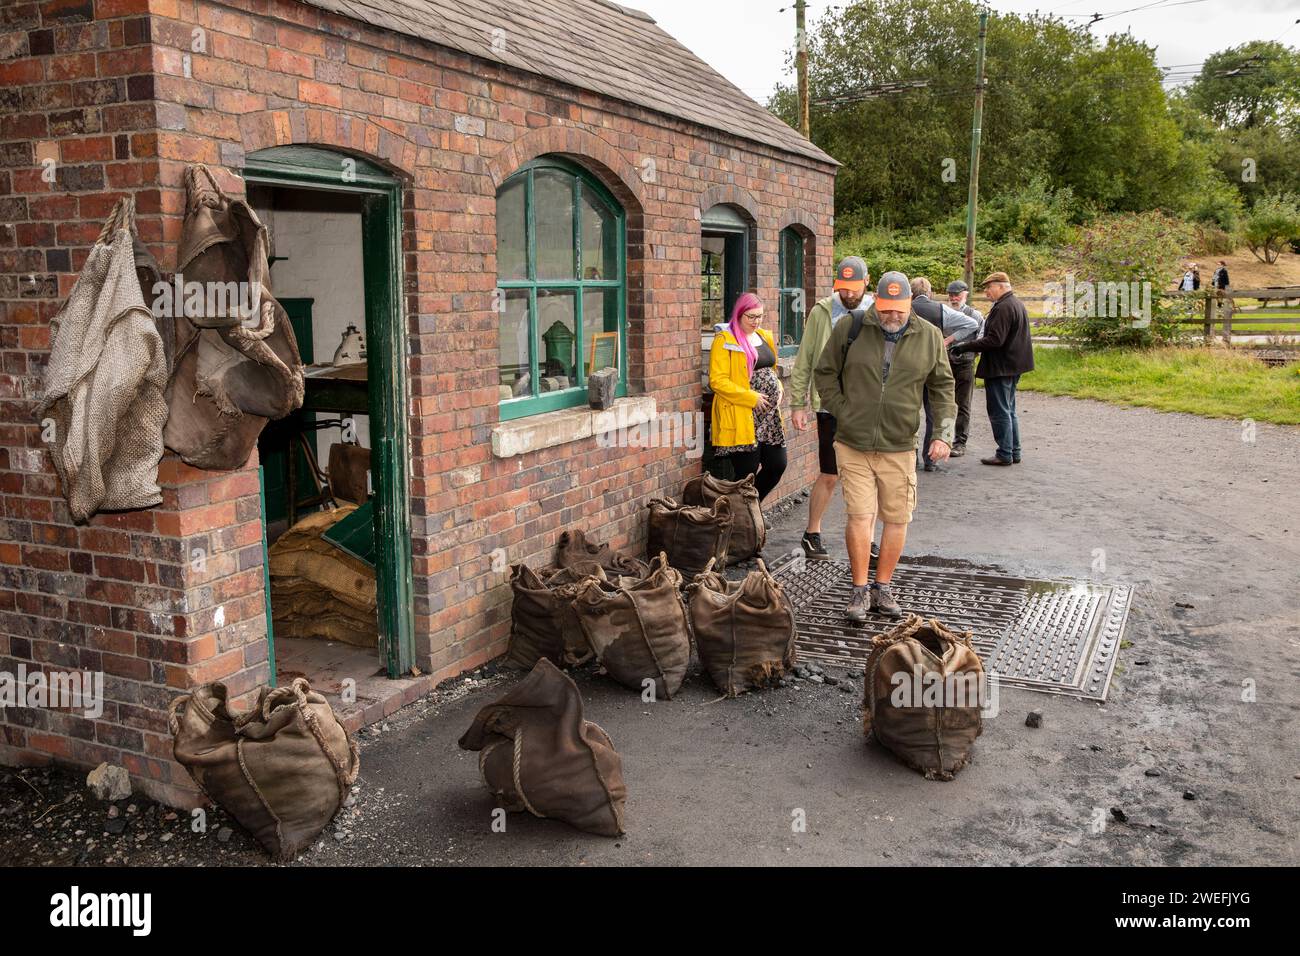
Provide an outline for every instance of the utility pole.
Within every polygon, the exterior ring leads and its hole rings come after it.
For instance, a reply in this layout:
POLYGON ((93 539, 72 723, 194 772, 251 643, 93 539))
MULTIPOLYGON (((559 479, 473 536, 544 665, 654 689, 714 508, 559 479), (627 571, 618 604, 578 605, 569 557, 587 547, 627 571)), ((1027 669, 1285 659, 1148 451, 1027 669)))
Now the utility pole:
POLYGON ((982 127, 982 116, 985 81, 984 77, 985 47, 987 31, 988 12, 984 9, 979 16, 979 32, 977 58, 976 96, 973 116, 969 182, 964 273, 966 283, 973 291, 974 273, 974 249, 977 218, 979 165, 982 127))
POLYGON ((796 60, 800 123, 800 130, 805 139, 810 139, 810 118, 808 72, 807 62, 808 60, 805 21, 806 0, 796 0, 795 4, 797 33, 796 60))

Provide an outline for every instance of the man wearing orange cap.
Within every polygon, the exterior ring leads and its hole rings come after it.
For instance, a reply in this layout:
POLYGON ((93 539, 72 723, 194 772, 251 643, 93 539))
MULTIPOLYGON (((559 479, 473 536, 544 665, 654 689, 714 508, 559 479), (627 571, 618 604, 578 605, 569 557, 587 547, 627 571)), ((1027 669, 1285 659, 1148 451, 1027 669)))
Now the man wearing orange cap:
POLYGON ((829 554, 821 540, 821 521, 832 497, 838 480, 838 470, 834 448, 836 419, 822 407, 812 380, 815 366, 833 330, 844 316, 857 316, 860 320, 873 298, 866 292, 870 277, 867 265, 862 258, 851 256, 843 259, 836 268, 832 295, 816 303, 808 313, 800 345, 791 374, 791 407, 794 426, 803 431, 816 422, 818 438, 819 475, 810 492, 808 523, 801 544, 807 558, 811 560, 828 560, 829 554))
POLYGON ((938 426, 925 458, 937 462, 947 460, 954 438, 955 414, 954 382, 942 333, 931 322, 913 320, 911 288, 908 278, 900 272, 886 272, 877 285, 875 300, 862 319, 837 323, 818 362, 814 379, 823 407, 835 416, 837 427, 835 449, 848 517, 846 534, 854 588, 846 613, 849 620, 866 621, 869 611, 897 619, 903 613, 891 590, 892 576, 901 555, 916 502, 916 433, 924 396, 929 399, 938 426), (874 578, 871 582, 871 538, 877 514, 884 524, 874 578))

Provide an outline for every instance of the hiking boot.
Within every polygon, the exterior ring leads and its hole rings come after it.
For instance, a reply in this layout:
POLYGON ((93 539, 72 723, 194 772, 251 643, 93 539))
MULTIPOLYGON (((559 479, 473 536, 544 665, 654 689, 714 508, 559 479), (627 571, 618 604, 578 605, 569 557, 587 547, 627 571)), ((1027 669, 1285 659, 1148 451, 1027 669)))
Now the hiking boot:
POLYGON ((849 603, 845 611, 845 615, 849 620, 857 622, 865 622, 868 613, 870 601, 866 588, 860 588, 855 586, 849 603))
POLYGON ((1014 463, 1012 460, 1002 459, 996 456, 983 458, 981 459, 981 463, 985 465, 1000 466, 1009 466, 1014 463))
POLYGON ((829 554, 821 542, 821 533, 805 532, 801 542, 804 553, 808 560, 829 560, 829 554))
POLYGON ((954 458, 963 457, 966 453, 966 449, 965 445, 960 443, 955 445, 951 448, 949 457, 954 458))
POLYGON ((873 541, 870 548, 870 554, 872 559, 877 559, 879 556, 879 548, 877 543, 873 541))
POLYGON ((893 596, 889 584, 885 583, 872 583, 870 590, 870 610, 879 613, 896 620, 903 617, 902 609, 893 596))

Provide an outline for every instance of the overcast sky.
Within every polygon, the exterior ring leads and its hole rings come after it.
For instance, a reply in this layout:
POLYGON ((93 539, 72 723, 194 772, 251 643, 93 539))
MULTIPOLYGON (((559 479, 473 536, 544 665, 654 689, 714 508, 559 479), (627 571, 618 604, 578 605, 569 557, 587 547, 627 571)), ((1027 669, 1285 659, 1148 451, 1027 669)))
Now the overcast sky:
MULTIPOLYGON (((1300 0, 993 0, 993 11, 1025 13, 1037 10, 1071 16, 1071 22, 1085 23, 1095 11, 1106 15, 1131 10, 1098 22, 1091 29, 1097 34, 1132 32, 1136 37, 1156 47, 1159 65, 1179 68, 1180 75, 1188 64, 1198 64, 1215 51, 1253 40, 1281 39, 1292 45, 1300 45, 1300 0), (1152 3, 1151 9, 1133 10, 1152 3)), ((794 44, 793 0, 621 0, 626 5, 646 11, 665 29, 760 103, 765 101, 775 85, 785 77, 785 52, 794 44)), ((833 3, 809 0, 809 26, 833 3)))

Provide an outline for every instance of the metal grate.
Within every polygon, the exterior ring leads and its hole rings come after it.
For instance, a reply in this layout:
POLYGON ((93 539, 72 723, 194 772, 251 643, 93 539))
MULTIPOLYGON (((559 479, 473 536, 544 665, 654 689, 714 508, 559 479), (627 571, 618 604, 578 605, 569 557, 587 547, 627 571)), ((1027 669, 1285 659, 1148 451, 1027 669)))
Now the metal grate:
MULTIPOLYGON (((1105 701, 1132 596, 1131 587, 1074 580, 1041 580, 1012 577, 991 570, 917 562, 898 566, 891 586, 903 609, 937 619, 953 629, 972 632, 973 642, 987 669, 998 674, 1000 684, 1105 701)), ((889 631, 897 622, 873 613, 861 624, 848 621, 843 614, 852 590, 848 567, 835 561, 804 561, 800 554, 779 562, 773 572, 795 607, 798 651, 806 658, 853 667, 865 665, 873 636, 889 631)))

